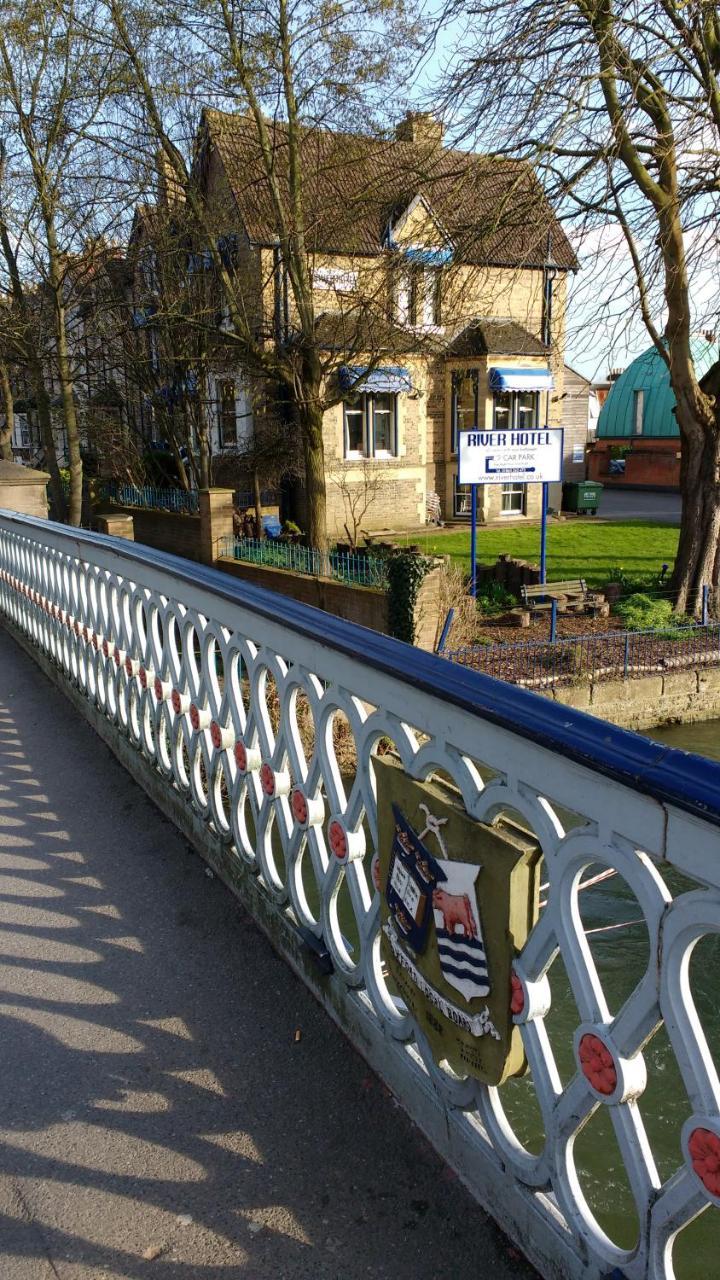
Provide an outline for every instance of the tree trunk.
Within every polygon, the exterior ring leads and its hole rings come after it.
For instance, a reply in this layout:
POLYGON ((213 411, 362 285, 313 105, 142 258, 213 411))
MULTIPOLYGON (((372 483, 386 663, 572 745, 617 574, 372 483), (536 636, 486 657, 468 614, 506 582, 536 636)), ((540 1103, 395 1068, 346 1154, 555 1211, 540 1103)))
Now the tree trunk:
POLYGON ((720 562, 718 552, 720 536, 720 487, 718 480, 720 465, 720 431, 716 430, 712 437, 701 432, 683 440, 681 471, 682 522, 677 554, 670 586, 676 594, 675 607, 679 612, 698 613, 700 606, 703 586, 707 585, 716 593, 718 585, 717 575, 720 562))
POLYGON ((325 465, 322 425, 323 415, 320 405, 305 405, 298 410, 302 435, 305 467, 305 479, 307 514, 307 535, 308 545, 326 555, 328 550, 325 465))
POLYGON ((209 489, 211 485, 210 470, 210 454, 207 430, 204 424, 199 423, 197 428, 199 461, 199 489, 209 489))
POLYGON ((66 521, 67 506, 58 462, 52 423, 50 400, 45 383, 42 365, 34 354, 27 362, 37 408, 38 421, 44 452, 44 465, 50 475, 50 514, 56 521, 66 521))
MULTIPOLYGON (((18 309, 22 327, 25 362, 36 402, 40 432, 44 450, 44 464, 50 475, 50 514, 55 520, 64 521, 66 512, 66 503, 56 454, 49 397, 46 389, 43 366, 36 343, 36 335, 18 267, 17 260, 4 219, 0 216, 0 243, 10 281, 12 297, 18 309)), ((0 146, 0 177, 3 172, 4 154, 0 146)))
POLYGON ((66 325, 66 312, 63 293, 64 283, 60 266, 60 258, 53 219, 46 214, 45 224, 48 253, 49 276, 53 294, 57 366, 64 420, 67 436, 68 459, 70 475, 70 491, 68 509, 68 520, 71 525, 80 527, 82 516, 83 466, 80 448, 79 429, 76 408, 66 325))
POLYGON ((13 462, 12 443, 12 437, 14 426, 14 412, 13 397, 8 368, 4 362, 0 362, 0 384, 2 392, 2 399, 5 418, 5 425, 0 428, 0 460, 13 462))
POLYGON ((257 468, 255 467, 252 474, 253 480, 253 490, 255 510, 256 530, 256 535, 258 539, 263 539, 264 533, 262 499, 259 475, 257 468))

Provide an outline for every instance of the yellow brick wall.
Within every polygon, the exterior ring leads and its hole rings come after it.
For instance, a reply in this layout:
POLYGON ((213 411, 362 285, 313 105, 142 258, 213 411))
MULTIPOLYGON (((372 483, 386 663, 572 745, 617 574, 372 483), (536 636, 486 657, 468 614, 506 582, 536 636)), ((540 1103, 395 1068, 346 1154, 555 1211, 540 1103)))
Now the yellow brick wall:
POLYGON ((349 497, 343 493, 348 488, 361 498, 373 494, 360 526, 366 530, 406 528, 425 523, 427 429, 426 424, 426 402, 427 370, 423 361, 404 359, 403 366, 410 372, 413 394, 402 394, 397 397, 397 457, 361 460, 344 459, 344 418, 342 402, 326 411, 324 422, 324 442, 326 461, 328 523, 330 534, 345 538, 344 524, 349 518, 349 497))
MULTIPOLYGON (((425 494, 432 489, 440 494, 445 519, 452 518, 455 460, 451 452, 451 377, 454 369, 478 369, 481 419, 489 429, 492 423, 492 398, 488 391, 488 369, 493 365, 545 368, 549 361, 544 357, 489 356, 475 359, 448 360, 427 354, 412 359, 389 351, 382 361, 412 367, 414 385, 420 393, 418 399, 398 396, 398 457, 370 463, 368 468, 382 471, 383 478, 363 520, 364 529, 399 528, 425 523, 425 494)), ((542 336, 543 274, 540 269, 490 267, 479 268, 461 264, 443 269, 442 317, 446 334, 477 317, 495 317, 513 320, 536 337, 542 336)), ((346 291, 347 279, 340 286, 314 289, 315 311, 350 311, 360 298, 370 301, 376 313, 386 313, 392 303, 391 256, 385 253, 372 257, 319 253, 311 262, 313 272, 332 271, 356 277, 353 291, 346 291)), ((362 464, 343 459, 343 411, 340 403, 326 412, 324 434, 328 476, 328 519, 330 534, 344 536, 343 527, 347 514, 340 483, 365 487, 367 471, 362 464)), ((561 274, 554 285, 553 342, 549 363, 556 384, 547 404, 541 401, 540 421, 560 425, 563 388, 566 282, 561 274)), ((271 325, 275 304, 272 249, 257 249, 254 278, 260 285, 265 323, 271 325)), ((401 231, 403 240, 438 239, 423 206, 419 205, 401 231)), ((500 487, 478 496, 481 519, 500 519, 500 487)), ((539 518, 540 490, 528 490, 525 519, 539 518)), ((355 352, 352 362, 363 363, 363 354, 355 352)), ((290 297, 290 315, 295 310, 290 297)))

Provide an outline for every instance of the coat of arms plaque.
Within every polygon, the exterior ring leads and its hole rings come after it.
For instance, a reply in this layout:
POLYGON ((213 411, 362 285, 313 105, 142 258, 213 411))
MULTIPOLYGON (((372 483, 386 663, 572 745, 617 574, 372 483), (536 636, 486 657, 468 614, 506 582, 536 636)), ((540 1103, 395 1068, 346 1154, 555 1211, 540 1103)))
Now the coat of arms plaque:
POLYGON ((465 812, 459 792, 441 780, 418 782, 410 778, 393 757, 375 759, 378 782, 379 888, 381 895, 382 954, 390 975, 416 1023, 429 1042, 436 1061, 445 1062, 460 1076, 470 1075, 494 1086, 526 1069, 520 1032, 513 1022, 510 1008, 512 960, 524 943, 538 914, 540 846, 532 833, 504 818, 490 824, 476 821, 465 812))

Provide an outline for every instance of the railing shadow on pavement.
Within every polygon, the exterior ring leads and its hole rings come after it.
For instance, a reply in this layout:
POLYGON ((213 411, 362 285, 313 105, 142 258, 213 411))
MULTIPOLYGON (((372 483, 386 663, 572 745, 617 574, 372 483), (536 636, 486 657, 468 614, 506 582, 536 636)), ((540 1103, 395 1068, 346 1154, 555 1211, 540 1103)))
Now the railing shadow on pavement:
POLYGON ((89 1276, 210 1280, 240 1276, 435 1278, 445 1264, 459 1275, 468 1256, 493 1257, 496 1275, 530 1276, 499 1231, 473 1208, 469 1197, 328 1020, 245 913, 97 740, 0 628, 0 1071, 0 1223, 3 1277, 37 1280, 51 1261, 68 1280, 89 1276))

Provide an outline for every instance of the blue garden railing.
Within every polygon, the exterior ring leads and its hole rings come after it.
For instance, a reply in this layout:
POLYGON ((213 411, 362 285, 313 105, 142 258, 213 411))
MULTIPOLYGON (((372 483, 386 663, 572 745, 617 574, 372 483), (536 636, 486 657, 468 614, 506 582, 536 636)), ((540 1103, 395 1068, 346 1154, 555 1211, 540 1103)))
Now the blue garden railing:
POLYGON ((100 496, 120 505, 148 509, 158 509, 176 513, 197 514, 199 510, 199 496, 197 491, 149 486, 138 487, 113 481, 104 481, 100 487, 100 496))
POLYGON ((442 656, 456 663, 512 683, 535 687, 569 684, 577 680, 629 679, 653 672, 694 665, 720 665, 720 623, 712 622, 641 631, 615 631, 598 634, 586 634, 553 641, 536 641, 520 643, 476 644, 453 650, 444 650, 442 656))
POLYGON ((318 550, 289 542, 268 539, 236 538, 228 537, 221 541, 221 555, 259 565, 290 570, 312 576, 328 576, 351 585, 382 588, 388 586, 385 560, 361 553, 341 553, 333 550, 329 555, 329 567, 318 550))
MULTIPOLYGON (((238 508, 245 509, 255 510, 255 497, 252 491, 248 490, 236 490, 233 496, 234 503, 238 508)), ((279 506, 279 494, 274 490, 271 489, 261 490, 260 498, 262 507, 279 506)))

